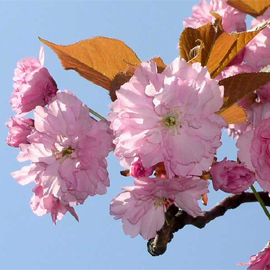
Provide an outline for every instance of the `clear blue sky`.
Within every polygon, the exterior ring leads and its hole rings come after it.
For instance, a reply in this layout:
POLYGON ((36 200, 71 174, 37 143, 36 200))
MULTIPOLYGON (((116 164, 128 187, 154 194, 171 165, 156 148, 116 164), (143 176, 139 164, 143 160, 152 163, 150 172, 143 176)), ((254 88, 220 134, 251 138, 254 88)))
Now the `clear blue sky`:
MULTIPOLYGON (((20 169, 24 164, 15 161, 19 149, 12 149, 5 144, 7 129, 4 124, 13 113, 8 102, 13 91, 12 84, 13 71, 19 59, 30 56, 38 56, 40 45, 38 36, 59 44, 69 44, 95 36, 107 36, 123 40, 135 51, 142 60, 147 60, 154 56, 160 55, 168 65, 178 55, 177 46, 183 19, 191 15, 192 7, 197 1, 187 1, 11 1, 0 1, 1 65, 1 123, 0 127, 1 161, 1 184, 0 261, 0 269, 240 269, 246 268, 236 266, 236 262, 244 262, 249 260, 250 255, 260 251, 269 239, 269 224, 258 204, 242 206, 209 224, 202 230, 189 226, 176 234, 165 255, 158 257, 151 257, 146 251, 146 242, 140 237, 133 239, 123 233, 120 221, 114 221, 109 214, 109 204, 112 198, 119 193, 121 186, 132 185, 132 179, 121 177, 119 173, 121 168, 112 154, 109 158, 109 167, 111 186, 106 195, 89 198, 83 206, 79 206, 76 210, 80 218, 79 224, 68 214, 55 227, 52 223, 50 216, 38 217, 31 212, 29 202, 32 195, 31 186, 21 186, 10 176, 10 172, 20 169)), ((73 71, 64 71, 57 57, 49 48, 45 47, 45 65, 56 80, 60 89, 69 89, 93 109, 104 115, 108 112, 109 97, 106 91, 81 78, 73 71)), ((234 142, 224 135, 223 147, 219 152, 219 160, 227 154, 232 159, 236 157, 234 142)), ((209 197, 211 207, 226 195, 219 192, 212 192, 209 197)))

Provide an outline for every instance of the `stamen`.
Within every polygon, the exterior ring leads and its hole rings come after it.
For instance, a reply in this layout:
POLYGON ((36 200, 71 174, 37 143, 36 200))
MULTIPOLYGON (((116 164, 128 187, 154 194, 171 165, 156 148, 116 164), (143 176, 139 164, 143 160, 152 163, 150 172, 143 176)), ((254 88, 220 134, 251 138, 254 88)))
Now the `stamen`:
POLYGON ((174 201, 172 199, 164 198, 164 197, 162 198, 158 201, 154 202, 155 209, 156 208, 157 208, 161 206, 163 206, 167 209, 172 205, 174 201))
POLYGON ((176 117, 172 116, 168 116, 165 120, 164 122, 167 127, 174 127, 176 125, 177 121, 176 117))
POLYGON ((57 160, 62 160, 59 162, 63 163, 61 162, 65 161, 68 157, 69 159, 74 151, 74 149, 70 146, 66 148, 61 151, 55 151, 54 153, 56 157, 57 160))
POLYGON ((165 115, 163 116, 162 125, 167 128, 171 129, 171 131, 173 135, 177 134, 180 135, 180 130, 182 127, 180 119, 181 112, 179 112, 177 108, 174 108, 165 115))

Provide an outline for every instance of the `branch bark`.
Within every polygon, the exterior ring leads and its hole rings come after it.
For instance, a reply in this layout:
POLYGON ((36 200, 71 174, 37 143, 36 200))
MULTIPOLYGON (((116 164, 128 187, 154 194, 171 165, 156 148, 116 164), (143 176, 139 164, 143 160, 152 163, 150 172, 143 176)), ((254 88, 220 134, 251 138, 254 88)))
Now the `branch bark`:
MULTIPOLYGON (((158 256, 164 254, 167 248, 167 244, 172 240, 173 234, 187 225, 192 225, 200 229, 204 228, 206 224, 210 222, 216 218, 222 216, 230 209, 234 209, 238 207, 243 203, 258 202, 254 194, 254 193, 245 192, 240 195, 233 195, 228 197, 223 200, 210 210, 203 213, 203 215, 198 217, 194 218, 185 212, 180 210, 174 205, 169 208, 165 215, 166 221, 162 228, 157 232, 156 237, 149 240, 147 244, 148 252, 153 256, 158 256)), ((270 198, 267 192, 258 192, 266 206, 270 206, 270 198)))

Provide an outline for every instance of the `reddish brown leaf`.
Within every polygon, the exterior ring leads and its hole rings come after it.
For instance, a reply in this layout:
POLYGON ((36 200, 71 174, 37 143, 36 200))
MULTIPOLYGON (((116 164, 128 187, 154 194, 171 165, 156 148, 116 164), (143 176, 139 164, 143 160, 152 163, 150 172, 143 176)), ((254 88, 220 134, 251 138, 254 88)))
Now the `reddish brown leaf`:
POLYGON ((223 32, 216 41, 211 52, 209 59, 207 63, 207 66, 212 78, 215 78, 241 51, 254 37, 270 23, 270 20, 259 25, 254 29, 250 30, 246 32, 234 33, 230 34, 223 32))
POLYGON ((157 66, 157 71, 158 73, 162 73, 165 69, 167 66, 163 61, 161 57, 156 57, 154 58, 150 59, 154 61, 155 61, 155 62, 157 66))
POLYGON ((132 49, 128 47, 125 43, 119 40, 103 37, 96 37, 91 39, 81 41, 72 45, 64 46, 55 44, 40 38, 41 41, 52 49, 58 56, 61 61, 64 68, 67 69, 72 69, 78 72, 82 76, 88 80, 110 91, 112 81, 118 73, 124 72, 128 69, 130 64, 135 65, 141 62, 132 49))
POLYGON ((255 17, 262 15, 265 11, 270 5, 270 0, 227 0, 227 4, 243 12, 251 15, 255 17))
POLYGON ((246 32, 234 33, 230 34, 224 31, 221 25, 221 17, 217 14, 213 13, 212 15, 216 18, 215 24, 209 23, 197 29, 190 28, 186 28, 181 35, 180 40, 180 56, 190 63, 201 62, 202 66, 207 66, 208 69, 212 78, 215 78, 241 51, 256 35, 270 23, 270 20, 259 25, 256 28, 246 32))
POLYGON ((180 37, 179 44, 180 52, 180 56, 191 63, 200 62, 204 66, 206 65, 214 44, 219 35, 224 32, 221 25, 222 18, 217 14, 212 13, 216 18, 216 24, 208 23, 197 29, 191 28, 185 28, 180 37))
POLYGON ((206 206, 207 206, 208 202, 208 194, 203 194, 201 198, 202 198, 202 204, 206 206))
POLYGON ((224 86, 224 104, 219 113, 223 116, 228 123, 239 123, 244 122, 245 117, 245 113, 243 109, 236 105, 236 103, 252 93, 261 87, 270 82, 270 73, 264 72, 260 72, 258 73, 246 73, 240 74, 224 79, 219 82, 219 86, 220 85, 224 86))
POLYGON ((230 107, 219 114, 225 119, 225 120, 228 124, 245 123, 246 121, 247 116, 246 111, 242 108, 235 104, 230 107))
MULTIPOLYGON (((126 71, 118 73, 114 78, 112 81, 110 91, 110 96, 112 101, 114 101, 117 99, 116 92, 121 86, 122 85, 130 80, 130 79, 134 74, 136 67, 140 66, 138 65, 129 65, 128 69, 126 71)), ((154 61, 156 61, 155 62, 157 66, 157 72, 160 73, 164 70, 167 66, 163 61, 161 57, 158 57, 150 59, 154 61)))
POLYGON ((120 171, 120 173, 121 175, 126 177, 131 176, 130 171, 128 170, 122 170, 124 171, 120 171))
POLYGON ((269 82, 270 82, 270 73, 264 72, 260 72, 256 73, 246 73, 240 74, 224 79, 219 82, 219 86, 220 85, 224 86, 224 104, 221 110, 222 111, 223 111, 228 108, 242 99, 246 96, 263 86, 269 82))

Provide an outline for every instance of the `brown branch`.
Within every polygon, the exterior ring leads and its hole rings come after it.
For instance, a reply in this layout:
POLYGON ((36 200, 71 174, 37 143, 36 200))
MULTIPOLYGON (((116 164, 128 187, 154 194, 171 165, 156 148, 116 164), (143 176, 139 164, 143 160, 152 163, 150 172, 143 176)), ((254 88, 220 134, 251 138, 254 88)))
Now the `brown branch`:
MULTIPOLYGON (((153 256, 158 256, 164 254, 167 248, 167 245, 171 240, 173 238, 173 234, 187 225, 192 225, 198 228, 202 229, 205 225, 213 220, 218 217, 222 216, 230 209, 234 209, 238 207, 244 203, 257 202, 256 196, 252 193, 245 192, 240 195, 233 195, 228 197, 223 200, 210 210, 206 212, 201 216, 194 218, 185 212, 180 210, 174 205, 171 206, 166 213, 166 221, 162 228, 157 233, 156 237, 149 240, 147 244, 148 252, 153 256)), ((266 206, 270 206, 270 198, 267 192, 258 192, 264 202, 266 206)))

